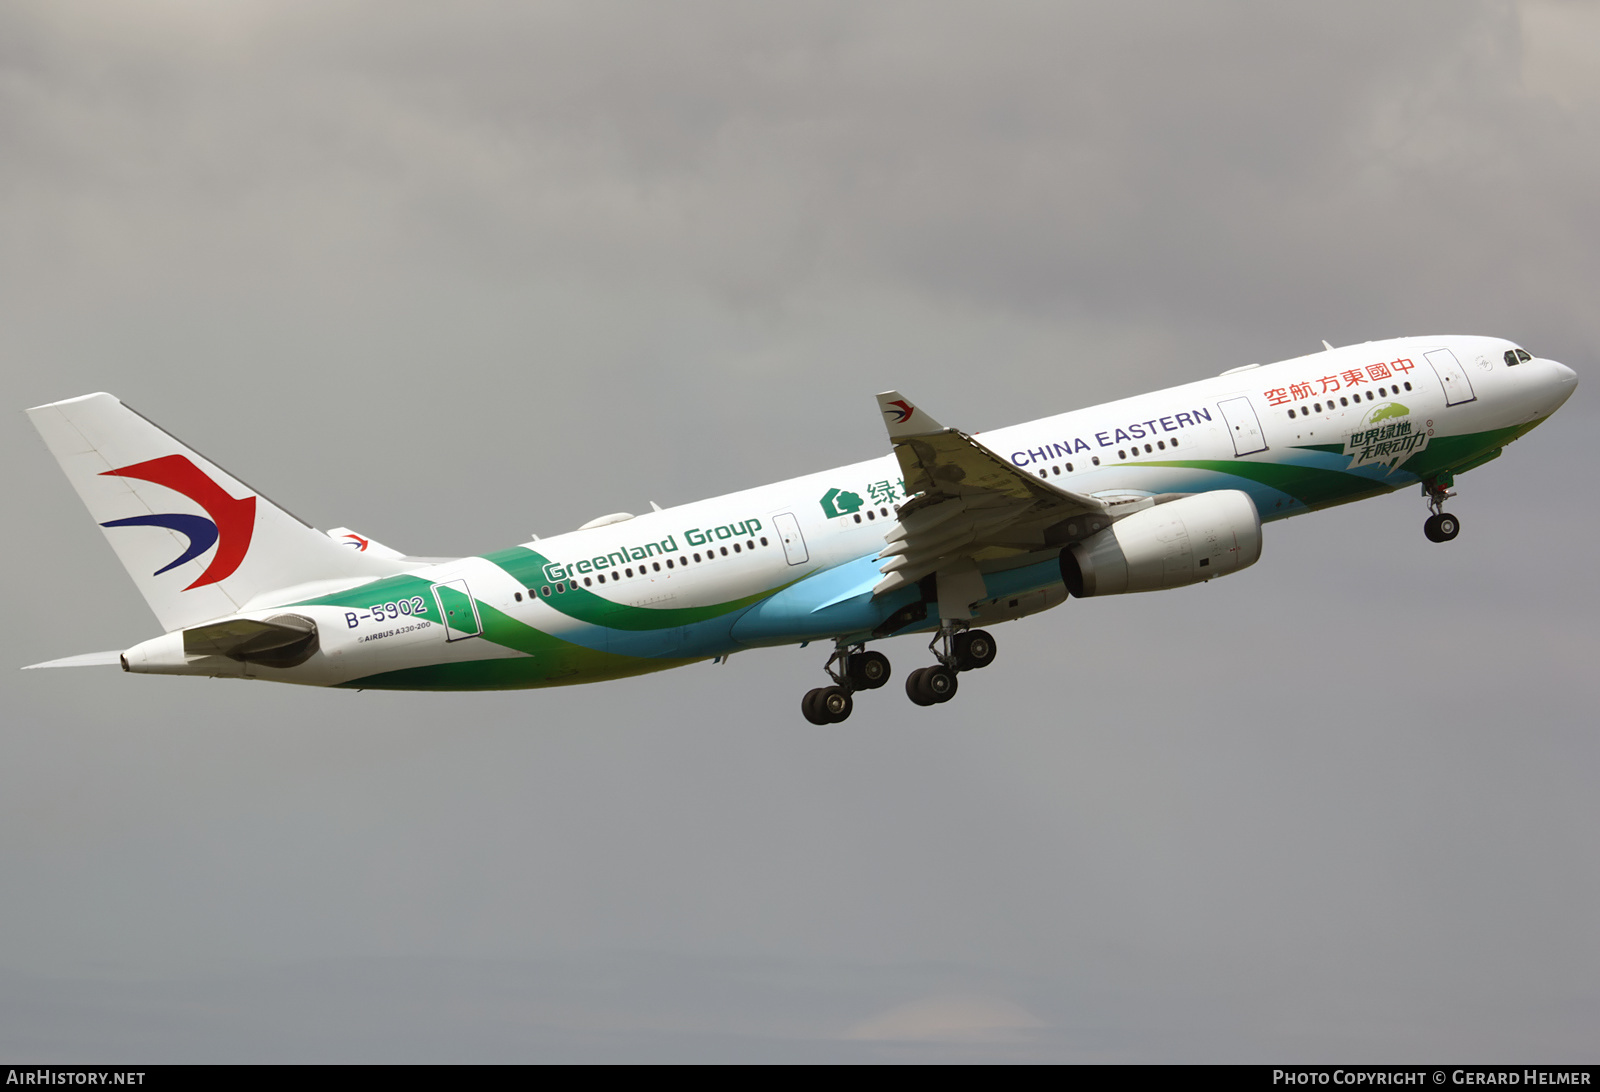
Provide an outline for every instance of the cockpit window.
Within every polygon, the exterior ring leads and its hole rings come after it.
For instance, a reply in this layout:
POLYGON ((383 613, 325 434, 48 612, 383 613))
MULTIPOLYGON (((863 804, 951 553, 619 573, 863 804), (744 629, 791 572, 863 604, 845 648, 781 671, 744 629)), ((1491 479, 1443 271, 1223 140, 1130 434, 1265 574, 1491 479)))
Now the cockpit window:
POLYGON ((1505 363, 1509 366, 1515 366, 1520 363, 1531 360, 1532 358, 1531 354, 1525 350, 1521 349, 1512 349, 1505 352, 1504 357, 1505 363))

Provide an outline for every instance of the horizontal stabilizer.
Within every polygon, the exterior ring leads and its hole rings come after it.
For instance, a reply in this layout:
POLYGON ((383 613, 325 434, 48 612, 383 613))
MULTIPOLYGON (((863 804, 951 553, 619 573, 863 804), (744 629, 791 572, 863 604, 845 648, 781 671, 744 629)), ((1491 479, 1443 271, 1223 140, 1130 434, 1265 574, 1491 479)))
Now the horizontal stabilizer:
POLYGON ((242 660, 270 660, 272 655, 315 640, 316 626, 309 620, 296 615, 278 615, 269 620, 234 618, 183 630, 183 646, 186 656, 222 655, 242 660))
POLYGON ((81 667, 86 666, 121 666, 121 650, 82 654, 25 666, 23 670, 46 668, 81 667))

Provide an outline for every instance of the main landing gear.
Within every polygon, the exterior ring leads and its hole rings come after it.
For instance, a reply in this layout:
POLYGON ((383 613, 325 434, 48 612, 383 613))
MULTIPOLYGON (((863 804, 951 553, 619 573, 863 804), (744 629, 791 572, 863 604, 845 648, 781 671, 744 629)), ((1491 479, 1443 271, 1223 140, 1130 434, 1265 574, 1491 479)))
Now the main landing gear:
POLYGON ((1453 482, 1453 478, 1447 475, 1434 479, 1427 479, 1422 484, 1422 489, 1432 513, 1424 523, 1424 534, 1430 541, 1438 543, 1452 540, 1458 535, 1460 528, 1459 520, 1453 515, 1442 511, 1446 500, 1457 495, 1448 488, 1453 482))
POLYGON ((959 672, 983 668, 993 662, 997 650, 993 637, 985 630, 957 630, 953 624, 946 624, 928 645, 939 663, 912 671, 906 681, 906 692, 911 701, 921 707, 948 702, 957 693, 959 672))
POLYGON ((890 662, 882 653, 865 650, 863 645, 851 646, 839 643, 824 669, 834 681, 834 685, 810 690, 802 700, 802 711, 807 720, 816 725, 838 723, 847 719, 853 710, 853 692, 880 688, 888 682, 892 673, 890 662))
MULTIPOLYGON (((912 671, 906 681, 907 696, 918 705, 929 706, 950 700, 956 694, 958 673, 988 666, 996 656, 995 640, 987 631, 959 629, 956 622, 942 628, 929 644, 938 663, 912 671)), ((853 692, 881 688, 891 679, 891 664, 883 654, 840 642, 824 668, 835 684, 811 690, 802 699, 802 713, 808 721, 817 725, 839 723, 847 719, 853 711, 853 692)))

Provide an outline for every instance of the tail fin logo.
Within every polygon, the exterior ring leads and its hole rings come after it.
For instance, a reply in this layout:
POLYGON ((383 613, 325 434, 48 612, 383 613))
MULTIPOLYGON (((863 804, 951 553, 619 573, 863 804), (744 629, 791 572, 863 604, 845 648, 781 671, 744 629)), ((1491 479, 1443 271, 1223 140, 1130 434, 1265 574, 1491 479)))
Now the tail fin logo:
POLYGON ((895 410, 884 409, 885 414, 894 414, 894 423, 898 424, 907 422, 915 411, 915 407, 903 400, 896 400, 886 403, 890 406, 899 407, 895 410))
POLYGON ((194 559, 216 544, 217 550, 205 571, 185 591, 225 580, 235 572, 248 552, 255 524, 256 496, 235 499, 184 455, 171 455, 108 471, 103 475, 133 478, 172 489, 198 504, 210 518, 181 513, 152 514, 105 522, 102 527, 157 526, 178 532, 190 540, 186 549, 175 559, 152 575, 158 575, 194 559))

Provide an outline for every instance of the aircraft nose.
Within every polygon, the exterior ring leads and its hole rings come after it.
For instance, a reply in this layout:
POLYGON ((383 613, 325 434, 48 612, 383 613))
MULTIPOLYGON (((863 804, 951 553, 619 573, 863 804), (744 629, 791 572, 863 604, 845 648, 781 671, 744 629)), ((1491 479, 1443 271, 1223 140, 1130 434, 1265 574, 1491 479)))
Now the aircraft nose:
POLYGON ((1556 361, 1546 359, 1542 361, 1547 367, 1550 378, 1544 381, 1554 401, 1550 413, 1565 403, 1575 391, 1578 378, 1574 370, 1556 361))

